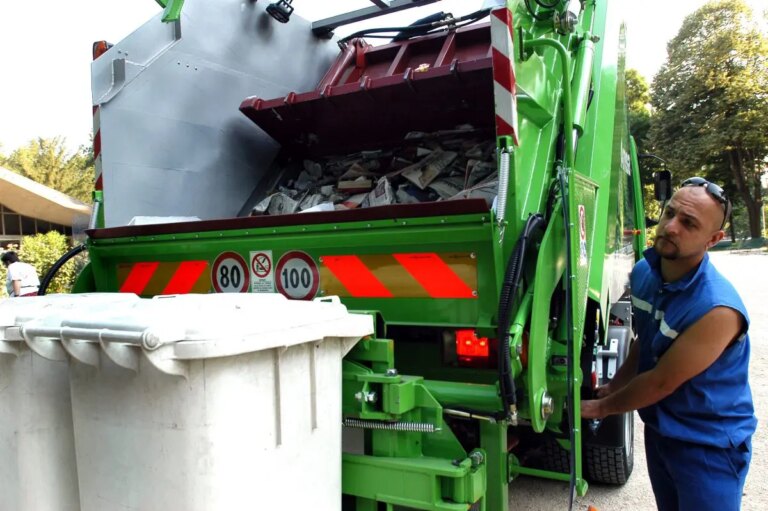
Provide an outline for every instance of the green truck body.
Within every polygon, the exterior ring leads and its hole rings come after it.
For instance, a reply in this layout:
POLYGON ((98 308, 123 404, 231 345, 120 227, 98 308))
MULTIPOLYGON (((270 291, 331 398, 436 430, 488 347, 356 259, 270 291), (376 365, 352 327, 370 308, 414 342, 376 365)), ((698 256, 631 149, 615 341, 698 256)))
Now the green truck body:
MULTIPOLYGON (((264 198, 274 184, 275 161, 285 155, 307 158, 299 146, 260 132, 268 156, 255 154, 259 173, 228 216, 206 205, 205 188, 186 192, 182 177, 146 170, 155 167, 149 162, 137 171, 115 156, 138 129, 160 142, 155 147, 136 148, 130 153, 177 151, 163 123, 141 115, 142 107, 130 115, 142 122, 125 122, 133 86, 139 92, 147 85, 142 76, 173 43, 149 57, 132 79, 129 64, 124 87, 111 95, 94 92, 102 136, 99 156, 104 191, 97 191, 98 226, 87 232, 90 261, 77 282, 75 292, 134 292, 144 297, 183 292, 281 292, 290 298, 311 299, 337 295, 349 309, 376 316, 377 335, 361 341, 343 361, 343 416, 345 443, 341 489, 346 507, 360 510, 407 508, 428 510, 507 509, 515 494, 509 483, 520 474, 570 481, 581 495, 587 490, 587 480, 623 483, 631 471, 632 415, 604 423, 595 433, 579 418, 579 400, 591 392, 602 353, 615 352, 619 358, 631 336, 631 306, 625 301, 630 269, 645 246, 645 223, 634 142, 629 138, 624 92, 624 31, 617 21, 615 1, 553 2, 511 0, 494 13, 509 14, 515 92, 505 98, 494 77, 500 71, 488 16, 466 27, 417 36, 406 40, 412 46, 423 40, 436 48, 450 48, 450 37, 474 39, 451 59, 436 49, 419 56, 436 71, 426 78, 394 62, 403 42, 359 47, 352 65, 373 70, 376 59, 392 67, 386 77, 444 91, 443 103, 459 103, 464 94, 478 102, 469 115, 459 108, 436 124, 393 126, 391 140, 402 139, 403 131, 446 131, 469 121, 496 142, 496 160, 504 187, 492 207, 478 198, 343 211, 247 217, 247 205, 264 198), (200 221, 125 226, 124 204, 131 204, 129 215, 195 215, 197 205, 200 221), (498 110, 512 102, 518 118, 512 134, 499 135, 498 110), (618 327, 626 338, 618 349, 609 349, 618 327), (148 205, 165 196, 166 203, 158 209, 148 205)), ((338 58, 329 58, 328 43, 315 41, 307 23, 295 18, 277 31, 291 26, 299 49, 253 38, 247 51, 289 56, 288 51, 320 54, 318 68, 342 66, 345 47, 338 58)), ((177 4, 166 19, 174 29, 154 19, 141 29, 147 31, 169 30, 171 41, 184 41, 186 23, 203 23, 177 4)), ((137 44, 139 31, 94 62, 95 91, 102 74, 137 44)), ((378 127, 375 136, 353 133, 333 148, 351 153, 381 145, 388 125, 378 127)), ((177 76, 179 93, 162 96, 163 106, 205 91, 187 81, 206 80, 209 74, 177 76)), ((371 112, 356 103, 367 123, 385 100, 371 87, 371 112)), ((191 179, 218 171, 210 161, 187 167, 191 179)), ((321 107, 308 107, 295 120, 321 124, 321 107)), ((277 70, 259 70, 249 94, 270 97, 257 88, 277 70)), ((264 104, 245 101, 239 106, 256 123, 264 104)), ((404 114, 427 100, 400 104, 393 100, 386 107, 404 114)), ((201 129, 197 137, 222 138, 231 132, 201 129)), ((336 94, 337 109, 352 108, 346 98, 355 94, 336 94)), ((284 96, 287 110, 278 110, 283 122, 293 101, 284 96)), ((231 114, 258 131, 236 108, 231 114)), ((223 189, 231 176, 222 168, 223 189)))

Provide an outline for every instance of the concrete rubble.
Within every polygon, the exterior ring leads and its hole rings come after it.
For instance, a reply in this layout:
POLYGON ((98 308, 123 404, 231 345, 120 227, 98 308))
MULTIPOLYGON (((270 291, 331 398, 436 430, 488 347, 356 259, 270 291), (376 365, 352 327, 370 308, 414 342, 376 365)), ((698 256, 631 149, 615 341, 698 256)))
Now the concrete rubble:
POLYGON ((497 193, 498 186, 495 141, 471 126, 463 125, 455 129, 430 133, 412 132, 406 135, 402 145, 393 149, 356 152, 352 154, 324 158, 317 161, 307 160, 282 169, 286 178, 266 197, 253 208, 252 215, 272 215, 362 208, 395 204, 409 204, 468 198, 484 198, 490 207, 497 193))

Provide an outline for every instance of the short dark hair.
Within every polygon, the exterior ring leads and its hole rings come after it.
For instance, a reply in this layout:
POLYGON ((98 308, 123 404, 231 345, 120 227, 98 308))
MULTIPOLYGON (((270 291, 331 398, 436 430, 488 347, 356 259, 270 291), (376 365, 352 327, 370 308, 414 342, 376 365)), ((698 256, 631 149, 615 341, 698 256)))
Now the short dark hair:
POLYGON ((4 263, 8 265, 19 261, 18 254, 14 251, 6 251, 0 258, 0 260, 4 263))

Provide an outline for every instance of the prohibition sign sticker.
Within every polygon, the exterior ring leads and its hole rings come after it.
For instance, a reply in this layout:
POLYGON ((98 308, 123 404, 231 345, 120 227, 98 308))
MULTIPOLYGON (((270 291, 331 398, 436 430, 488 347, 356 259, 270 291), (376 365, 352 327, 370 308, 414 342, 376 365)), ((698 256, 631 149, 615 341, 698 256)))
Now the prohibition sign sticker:
POLYGON ((316 264, 312 258, 304 252, 298 251, 291 251, 282 255, 276 266, 276 286, 278 291, 285 296, 292 299, 303 300, 309 300, 313 298, 318 291, 319 283, 319 272, 316 264))
POLYGON ((250 280, 250 274, 247 263, 243 257, 237 253, 233 252, 223 252, 217 256, 213 264, 211 273, 213 286, 217 293, 243 293, 248 291, 250 280))
POLYGON ((251 266, 255 276, 259 278, 266 278, 270 273, 272 268, 271 255, 264 252, 251 253, 251 266))
POLYGON ((274 293, 274 279, 272 250, 258 250, 250 252, 251 286, 251 292, 256 293, 274 293))

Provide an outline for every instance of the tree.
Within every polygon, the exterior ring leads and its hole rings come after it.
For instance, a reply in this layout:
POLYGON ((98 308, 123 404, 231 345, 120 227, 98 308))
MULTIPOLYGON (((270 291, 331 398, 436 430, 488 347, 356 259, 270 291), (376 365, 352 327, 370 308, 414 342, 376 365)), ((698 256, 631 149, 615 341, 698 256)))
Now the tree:
POLYGON ((655 112, 650 134, 651 142, 660 154, 670 162, 681 178, 696 174, 724 181, 731 196, 740 198, 747 212, 750 236, 761 237, 760 216, 762 200, 761 179, 768 154, 768 66, 768 37, 756 22, 751 9, 741 0, 723 0, 706 4, 685 19, 679 33, 667 44, 668 57, 652 83, 652 102, 655 112))
MULTIPOLYGON (((645 78, 635 69, 628 69, 625 74, 626 86, 626 96, 630 133, 636 142, 638 155, 654 152, 648 137, 652 119, 650 88, 645 78)), ((653 172, 659 169, 658 160, 639 157, 638 161, 641 179, 643 186, 643 197, 646 214, 650 218, 658 218, 660 211, 660 205, 655 201, 653 193, 653 172)))
POLYGON ((14 151, 7 157, 0 156, 0 164, 28 178, 86 203, 90 203, 94 179, 94 166, 92 154, 88 149, 81 147, 72 155, 67 153, 63 139, 59 137, 49 139, 39 138, 14 151))

